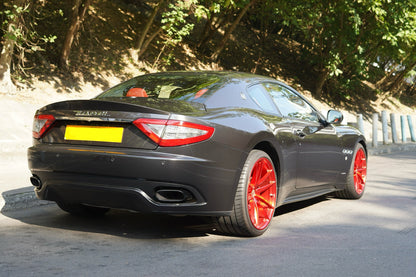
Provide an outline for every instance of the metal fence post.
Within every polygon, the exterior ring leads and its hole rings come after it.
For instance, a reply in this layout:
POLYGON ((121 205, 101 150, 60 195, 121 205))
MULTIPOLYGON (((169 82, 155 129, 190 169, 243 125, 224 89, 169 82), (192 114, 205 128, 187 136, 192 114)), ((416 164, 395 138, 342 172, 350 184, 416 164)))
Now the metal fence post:
POLYGON ((378 113, 373 113, 372 118, 372 143, 373 147, 377 147, 378 145, 378 140, 377 136, 378 130, 378 113))
POLYGON ((387 113, 386 111, 382 111, 381 115, 382 125, 383 143, 384 144, 388 144, 388 126, 387 113))
POLYGON ((405 120, 405 116, 401 115, 400 117, 401 121, 401 129, 402 141, 404 144, 407 140, 406 131, 405 120))
POLYGON ((396 127, 395 114, 391 113, 390 116, 391 125, 392 137, 392 141, 393 143, 397 143, 398 141, 397 131, 396 127))
POLYGON ((411 138, 411 141, 414 142, 416 141, 413 125, 411 115, 407 115, 408 124, 411 138))
POLYGON ((364 129, 364 125, 363 118, 362 114, 357 114, 357 126, 360 132, 365 136, 364 129))

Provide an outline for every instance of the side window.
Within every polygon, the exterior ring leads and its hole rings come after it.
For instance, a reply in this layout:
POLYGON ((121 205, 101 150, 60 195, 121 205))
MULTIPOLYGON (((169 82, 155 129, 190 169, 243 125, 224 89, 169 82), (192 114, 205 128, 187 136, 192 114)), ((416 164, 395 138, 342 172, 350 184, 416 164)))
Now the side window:
POLYGON ((277 84, 269 84, 264 85, 266 89, 271 96, 274 102, 284 117, 285 116, 304 120, 313 121, 318 121, 318 116, 314 110, 309 104, 296 94, 288 89, 284 87, 277 84))
POLYGON ((255 85, 248 88, 248 93, 252 100, 263 110, 267 112, 273 113, 277 112, 276 108, 262 85, 255 85))

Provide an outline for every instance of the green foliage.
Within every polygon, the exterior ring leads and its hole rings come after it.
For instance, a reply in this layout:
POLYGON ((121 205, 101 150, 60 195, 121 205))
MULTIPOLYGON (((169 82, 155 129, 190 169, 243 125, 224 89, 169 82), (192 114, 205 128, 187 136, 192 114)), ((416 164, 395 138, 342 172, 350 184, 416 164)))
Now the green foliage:
POLYGON ((162 18, 161 23, 163 24, 162 27, 165 31, 168 37, 167 44, 176 44, 182 41, 185 36, 189 35, 193 28, 194 28, 194 24, 187 21, 187 17, 189 16, 189 12, 192 6, 197 3, 197 0, 193 0, 189 1, 177 1, 168 5, 168 9, 162 14, 162 18))
MULTIPOLYGON (((200 0, 200 6, 204 8, 200 10, 203 11, 205 17, 210 19, 212 20, 216 17, 226 17, 231 14, 233 13, 240 8, 244 7, 247 3, 248 5, 249 0, 221 0, 217 1, 207 0, 200 0)), ((264 2, 269 2, 267 1, 261 1, 264 2)), ((270 11, 266 11, 269 12, 270 15, 270 11)))
MULTIPOLYGON (((195 25, 190 17, 191 13, 198 20, 203 17, 207 10, 204 6, 199 4, 199 0, 182 0, 169 3, 167 9, 162 13, 162 17, 161 21, 162 27, 161 27, 165 32, 166 38, 163 42, 164 46, 159 54, 159 56, 155 61, 156 65, 161 54, 165 49, 167 47, 173 48, 179 43, 183 41, 186 36, 190 35, 195 25)), ((166 65, 171 65, 175 58, 172 50, 170 50, 167 55, 168 56, 162 58, 162 62, 163 60, 166 65)))
POLYGON ((28 6, 24 7, 21 7, 14 5, 11 6, 0 12, 0 16, 2 17, 1 28, 4 35, 2 36, 6 39, 14 40, 17 43, 22 43, 25 39, 25 35, 22 29, 18 27, 16 23, 20 17, 24 14, 29 12, 28 6))
MULTIPOLYGON (((349 1, 327 0, 259 0, 252 6, 243 24, 255 33, 250 44, 259 47, 253 51, 260 60, 274 54, 266 51, 274 48, 277 53, 279 45, 274 42, 280 40, 298 45, 294 60, 305 67, 299 70, 299 75, 292 78, 306 79, 302 74, 312 75, 310 82, 320 83, 318 78, 322 78, 326 86, 321 86, 327 94, 331 93, 330 89, 343 98, 348 99, 353 91, 360 89, 360 85, 364 80, 380 84, 376 87, 381 90, 392 90, 392 84, 399 87, 407 79, 412 79, 416 75, 414 67, 416 63, 416 0, 361 0, 349 1)), ((100 6, 109 2, 97 0, 95 8, 91 10, 92 20, 101 19, 99 26, 107 26, 115 32, 122 32, 124 38, 131 37, 130 31, 134 26, 128 26, 127 22, 138 22, 144 18, 135 16, 144 14, 140 7, 154 7, 157 3, 161 5, 151 29, 157 39, 161 44, 155 64, 174 65, 174 49, 181 43, 186 43, 187 39, 195 28, 200 27, 191 42, 204 54, 209 53, 216 44, 220 34, 226 31, 232 21, 249 0, 211 0, 117 1, 110 1, 115 8, 125 11, 119 20, 126 22, 124 31, 116 30, 100 13, 100 6), (136 10, 130 13, 126 2, 144 2, 134 6, 136 10)), ((27 5, 21 6, 11 5, 12 1, 6 1, 0 9, 0 37, 17 42, 17 59, 24 60, 21 53, 31 53, 47 49, 48 61, 56 60, 50 52, 55 51, 50 44, 62 44, 62 36, 55 35, 47 27, 64 16, 63 10, 67 10, 70 4, 47 0, 40 1, 26 1, 27 5), (48 5, 54 9, 43 10, 48 5)), ((101 30, 93 25, 84 27, 92 44, 99 48, 105 38, 96 39, 101 30)), ((246 37, 240 37, 236 34, 235 42, 245 44, 246 37)))
MULTIPOLYGON (((304 53, 303 59, 307 60, 317 72, 328 71, 328 78, 345 78, 368 79, 370 75, 371 65, 377 63, 381 60, 390 60, 390 64, 402 64, 411 52, 415 52, 416 32, 416 11, 415 2, 411 0, 396 1, 380 0, 369 0, 347 1, 324 0, 298 1, 280 1, 276 2, 275 14, 281 21, 281 25, 285 27, 286 35, 296 40, 303 45, 304 53)), ((380 68, 385 74, 392 68, 380 68)), ((416 57, 408 61, 413 61, 416 57)))
POLYGON ((236 6, 236 2, 235 1, 227 0, 213 1, 207 0, 209 1, 201 1, 201 4, 205 6, 205 12, 207 17, 210 18, 215 14, 219 14, 225 10, 234 8, 236 6))
MULTIPOLYGON (((17 45, 23 46, 27 44, 27 47, 33 51, 38 51, 43 49, 40 46, 46 43, 54 43, 58 36, 52 34, 40 36, 34 27, 36 24, 36 10, 31 15, 30 10, 30 5, 28 4, 24 6, 18 6, 14 5, 1 11, 0 10, 0 15, 2 19, 1 26, 2 31, 5 39, 10 39, 15 41, 17 45), (27 25, 23 23, 28 22, 27 25)), ((61 9, 57 13, 63 14, 61 9)))
MULTIPOLYGON (((14 53, 16 58, 13 61, 15 70, 24 72, 25 53, 33 53, 37 51, 44 51, 43 46, 49 43, 54 43, 58 37, 52 34, 40 35, 36 29, 38 20, 41 20, 42 13, 41 12, 42 4, 36 5, 33 4, 29 1, 23 2, 22 6, 10 5, 10 3, 6 3, 4 9, 0 10, 2 41, 9 40, 14 41, 14 53)), ((62 10, 58 10, 57 13, 62 13, 62 10)))

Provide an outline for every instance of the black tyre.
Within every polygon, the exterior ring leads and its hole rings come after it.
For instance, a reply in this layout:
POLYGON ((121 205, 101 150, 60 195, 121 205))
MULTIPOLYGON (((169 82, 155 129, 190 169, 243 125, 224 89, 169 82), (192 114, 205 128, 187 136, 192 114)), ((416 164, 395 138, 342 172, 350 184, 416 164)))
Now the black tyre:
POLYGON ((64 211, 77 216, 99 216, 103 215, 109 211, 109 209, 108 208, 89 206, 85 205, 76 203, 71 203, 57 202, 57 205, 64 211))
POLYGON ((245 236, 258 236, 264 233, 268 228, 273 217, 276 206, 277 198, 277 178, 275 168, 271 159, 266 152, 258 150, 252 150, 249 154, 242 170, 236 192, 232 213, 230 216, 223 216, 215 218, 216 227, 219 232, 236 235, 245 236))
POLYGON ((335 196, 340 198, 347 199, 358 199, 362 197, 364 193, 366 183, 367 169, 367 155, 365 150, 363 146, 359 143, 356 147, 353 158, 345 189, 340 191, 335 192, 335 196))

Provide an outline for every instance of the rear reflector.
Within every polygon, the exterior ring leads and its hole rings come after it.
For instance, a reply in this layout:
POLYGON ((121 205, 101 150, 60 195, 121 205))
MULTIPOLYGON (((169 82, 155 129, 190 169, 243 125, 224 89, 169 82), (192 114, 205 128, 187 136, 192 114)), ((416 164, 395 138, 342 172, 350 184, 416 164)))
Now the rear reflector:
POLYGON ((132 123, 136 126, 149 138, 160 146, 177 146, 200 142, 209 139, 214 132, 214 128, 208 126, 187 122, 175 120, 146 119, 137 119, 132 123))
POLYGON ((38 139, 43 137, 46 132, 50 129, 52 125, 55 121, 55 117, 52 115, 44 115, 40 114, 42 115, 35 115, 33 125, 32 133, 34 138, 38 139))

